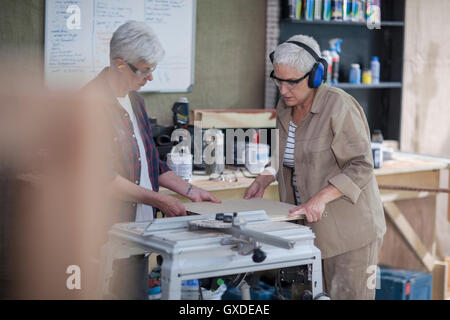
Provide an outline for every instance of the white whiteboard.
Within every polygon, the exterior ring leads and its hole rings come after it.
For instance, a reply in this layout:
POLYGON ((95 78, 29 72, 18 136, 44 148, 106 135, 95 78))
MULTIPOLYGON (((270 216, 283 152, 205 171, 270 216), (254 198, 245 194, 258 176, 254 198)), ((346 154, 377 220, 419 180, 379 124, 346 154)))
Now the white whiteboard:
POLYGON ((141 91, 164 92, 191 92, 194 80, 196 0, 46 0, 45 33, 45 72, 47 85, 52 88, 77 88, 82 86, 92 79, 105 67, 109 65, 109 42, 114 31, 122 24, 129 20, 144 21, 152 27, 161 42, 166 54, 164 58, 158 65, 153 75, 155 79, 145 85, 141 91))

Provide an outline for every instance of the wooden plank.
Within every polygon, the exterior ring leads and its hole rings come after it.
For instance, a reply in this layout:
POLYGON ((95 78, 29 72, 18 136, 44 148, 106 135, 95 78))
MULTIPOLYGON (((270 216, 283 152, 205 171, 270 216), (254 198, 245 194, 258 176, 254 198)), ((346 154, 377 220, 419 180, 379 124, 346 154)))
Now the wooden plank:
POLYGON ((413 199, 417 199, 426 198, 431 196, 435 193, 425 192, 406 191, 400 190, 380 190, 380 195, 382 202, 388 202, 404 200, 413 199))
MULTIPOLYGON (((435 197, 427 197, 429 198, 405 200, 395 202, 403 214, 424 244, 428 251, 433 252, 433 243, 435 239, 435 197)), ((380 263, 392 266, 396 268, 412 270, 418 270, 424 272, 428 272, 426 268, 416 254, 412 252, 409 246, 405 241, 403 237, 398 231, 394 223, 388 218, 386 218, 386 232, 383 241, 384 244, 380 250, 379 259, 380 263)))
POLYGON ((375 175, 379 176, 382 175, 389 175, 403 173, 418 172, 436 170, 446 169, 448 166, 448 164, 443 162, 434 161, 418 159, 396 159, 395 155, 393 160, 384 161, 382 167, 374 170, 375 175))
POLYGON ((251 199, 230 199, 224 200, 219 204, 207 202, 203 202, 189 203, 185 204, 187 211, 198 214, 224 213, 228 213, 241 211, 264 210, 271 220, 276 221, 288 221, 299 220, 298 218, 288 217, 289 210, 295 208, 295 205, 259 198, 255 198, 251 199))
POLYGON ((404 185, 412 187, 423 187, 434 188, 439 185, 439 170, 422 170, 424 171, 408 172, 399 172, 391 173, 387 175, 376 175, 376 179, 379 185, 404 185))
MULTIPOLYGON (((376 180, 379 185, 392 185, 401 186, 418 187, 435 188, 439 186, 439 178, 440 170, 430 170, 428 171, 404 172, 400 173, 381 175, 376 175, 376 180)), ((423 198, 431 196, 434 196, 434 194, 427 192, 406 191, 400 190, 380 190, 381 198, 383 202, 390 201, 397 201, 401 200, 423 198)))
MULTIPOLYGON (((444 193, 437 193, 436 196, 436 237, 438 244, 440 257, 445 256, 449 254, 450 250, 450 226, 448 218, 448 214, 449 202, 448 194, 444 193)), ((443 169, 440 172, 439 188, 447 188, 449 184, 449 169, 443 169)))
POLYGON ((434 258, 429 252, 426 248, 421 240, 415 231, 411 226, 397 205, 392 202, 386 202, 383 204, 386 213, 397 229, 405 240, 412 251, 417 256, 428 272, 432 272, 434 265, 434 258))
POLYGON ((445 262, 439 261, 435 261, 433 272, 432 297, 433 300, 445 300, 447 296, 448 266, 445 262))
POLYGON ((260 109, 232 109, 234 110, 226 109, 191 109, 190 124, 199 123, 202 129, 213 128, 225 129, 228 128, 275 128, 276 124, 276 110, 260 109))

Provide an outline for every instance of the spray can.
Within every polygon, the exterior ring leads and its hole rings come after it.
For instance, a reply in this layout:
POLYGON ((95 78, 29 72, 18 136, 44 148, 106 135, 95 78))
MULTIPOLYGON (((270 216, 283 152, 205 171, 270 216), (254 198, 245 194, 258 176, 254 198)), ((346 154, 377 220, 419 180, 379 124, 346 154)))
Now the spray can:
POLYGON ((339 63, 340 58, 338 53, 337 52, 336 48, 332 48, 331 47, 330 52, 332 59, 332 73, 331 82, 332 84, 336 84, 338 83, 339 75, 339 63))
POLYGON ((323 4, 322 0, 315 0, 314 3, 314 20, 321 20, 322 18, 322 4, 323 4))
POLYGON ((314 18, 314 0, 304 0, 304 19, 308 21, 312 21, 314 18))
POLYGON ((332 60, 332 76, 331 83, 336 85, 339 81, 339 69, 340 55, 339 55, 341 50, 340 48, 340 44, 342 40, 338 38, 336 38, 329 41, 330 45, 330 49, 332 60))
POLYGON ((332 60, 331 53, 329 50, 326 50, 322 51, 322 56, 327 62, 328 66, 326 71, 327 79, 326 83, 329 84, 331 84, 332 72, 332 60))
POLYGON ((331 5, 331 20, 340 21, 344 20, 343 19, 343 0, 332 0, 331 5))
POLYGON ((322 16, 324 21, 330 21, 331 19, 331 0, 323 0, 323 14, 322 16))
POLYGON ((377 84, 379 84, 380 80, 380 64, 379 60, 377 56, 373 56, 371 59, 371 69, 372 79, 372 83, 377 84))

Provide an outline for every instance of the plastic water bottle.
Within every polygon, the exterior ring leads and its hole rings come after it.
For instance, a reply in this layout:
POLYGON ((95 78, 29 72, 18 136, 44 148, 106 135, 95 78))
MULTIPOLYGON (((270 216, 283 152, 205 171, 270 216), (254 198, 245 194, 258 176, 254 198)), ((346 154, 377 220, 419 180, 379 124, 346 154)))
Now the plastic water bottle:
POLYGON ((377 56, 373 56, 371 60, 371 65, 372 83, 374 84, 378 84, 380 81, 380 64, 379 60, 377 56))
POLYGON ((360 84, 361 82, 361 70, 359 64, 351 64, 350 75, 349 82, 353 84, 360 84))
POLYGON ((173 172, 184 180, 190 182, 192 181, 192 165, 193 167, 192 155, 188 150, 182 149, 177 152, 174 146, 171 151, 171 152, 167 154, 167 164, 173 172))

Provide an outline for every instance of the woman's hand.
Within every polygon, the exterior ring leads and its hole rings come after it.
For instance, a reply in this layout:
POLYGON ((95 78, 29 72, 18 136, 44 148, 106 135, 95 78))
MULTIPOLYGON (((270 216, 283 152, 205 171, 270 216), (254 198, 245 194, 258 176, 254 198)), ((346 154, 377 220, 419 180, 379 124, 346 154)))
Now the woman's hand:
POLYGON ((256 180, 247 188, 244 195, 244 199, 258 198, 262 198, 264 194, 265 189, 261 184, 261 183, 256 180))
POLYGON ((273 180, 274 182, 274 177, 271 175, 259 175, 254 181, 246 190, 244 195, 244 199, 258 198, 262 198, 264 194, 265 189, 273 180))
POLYGON ((159 193, 156 205, 165 215, 166 217, 185 216, 186 216, 186 210, 184 206, 180 200, 174 197, 168 195, 162 194, 159 193))
POLYGON ((210 201, 214 203, 221 203, 221 201, 215 198, 212 194, 205 190, 201 188, 191 185, 190 185, 187 190, 186 192, 186 196, 194 202, 210 201))
POLYGON ((304 215, 309 223, 320 221, 324 212, 325 212, 326 202, 322 200, 319 196, 315 196, 303 205, 301 205, 295 208, 290 210, 289 217, 304 215))
POLYGON ((330 184, 316 194, 308 201, 303 205, 301 205, 293 209, 291 209, 289 215, 290 217, 295 216, 305 215, 308 222, 310 223, 319 221, 322 217, 324 213, 326 214, 326 204, 336 199, 337 199, 343 195, 337 188, 330 184))

